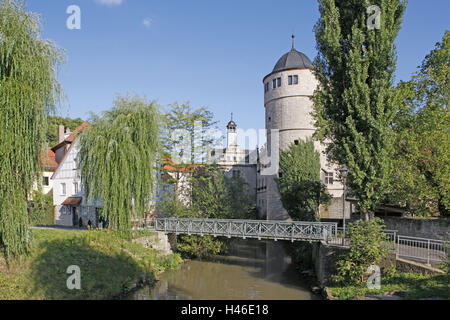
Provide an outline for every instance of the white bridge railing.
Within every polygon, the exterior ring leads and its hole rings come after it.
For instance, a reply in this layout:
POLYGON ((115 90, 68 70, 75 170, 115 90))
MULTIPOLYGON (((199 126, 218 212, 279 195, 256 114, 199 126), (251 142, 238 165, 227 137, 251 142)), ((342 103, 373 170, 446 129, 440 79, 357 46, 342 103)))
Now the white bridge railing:
POLYGON ((315 222, 302 222, 294 221, 290 222, 284 221, 258 220, 214 219, 196 219, 174 218, 156 218, 149 221, 151 223, 146 227, 152 230, 168 233, 195 235, 211 235, 215 237, 219 236, 231 238, 231 237, 264 239, 299 241, 327 241, 337 236, 337 223, 315 222))

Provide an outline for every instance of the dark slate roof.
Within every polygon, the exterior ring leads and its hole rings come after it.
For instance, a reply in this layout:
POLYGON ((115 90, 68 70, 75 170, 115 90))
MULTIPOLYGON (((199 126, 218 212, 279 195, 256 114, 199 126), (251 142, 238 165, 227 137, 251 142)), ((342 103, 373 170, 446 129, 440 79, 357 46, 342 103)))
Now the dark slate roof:
POLYGON ((312 63, 308 57, 304 54, 300 52, 293 48, 291 50, 280 58, 276 64, 272 72, 275 72, 290 69, 301 68, 312 69, 313 67, 312 63))
POLYGON ((237 128, 236 123, 232 120, 228 123, 227 128, 228 129, 235 129, 237 128))

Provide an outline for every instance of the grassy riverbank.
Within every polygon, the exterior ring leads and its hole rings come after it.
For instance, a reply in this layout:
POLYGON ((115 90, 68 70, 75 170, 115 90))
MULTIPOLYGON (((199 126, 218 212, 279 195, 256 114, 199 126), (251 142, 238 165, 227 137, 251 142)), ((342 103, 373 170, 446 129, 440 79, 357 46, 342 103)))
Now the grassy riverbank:
POLYGON ((344 300, 357 298, 360 299, 367 295, 376 295, 385 294, 389 292, 401 292, 407 295, 405 298, 414 300, 419 299, 435 298, 438 297, 446 300, 450 299, 450 278, 449 274, 443 274, 425 275, 410 273, 394 273, 396 274, 383 276, 381 280, 381 288, 377 290, 376 289, 370 290, 365 285, 340 287, 329 287, 334 297, 344 300))
MULTIPOLYGON (((178 268, 181 260, 178 255, 160 256, 158 250, 146 249, 142 245, 122 239, 113 232, 106 230, 84 231, 52 230, 42 230, 34 229, 33 234, 34 240, 32 249, 29 256, 14 260, 8 266, 2 255, 0 259, 0 299, 38 299, 108 299, 119 296, 132 288, 138 279, 144 279, 148 282, 154 281, 157 274, 165 270, 178 268), (72 265, 80 266, 81 275, 81 290, 71 290, 67 289, 66 281, 70 275, 66 273, 67 268, 72 265)), ((138 238, 148 235, 148 232, 134 233, 133 238, 138 238)))

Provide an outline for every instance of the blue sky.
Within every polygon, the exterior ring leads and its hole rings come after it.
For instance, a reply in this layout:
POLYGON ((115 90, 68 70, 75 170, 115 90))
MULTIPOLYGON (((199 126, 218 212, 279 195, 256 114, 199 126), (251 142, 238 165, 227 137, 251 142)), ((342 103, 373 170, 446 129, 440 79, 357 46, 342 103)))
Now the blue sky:
MULTIPOLYGON (((128 92, 146 96, 164 106, 177 101, 181 103, 189 100, 194 107, 208 106, 214 113, 221 129, 225 126, 233 111, 235 120, 242 129, 264 128, 263 77, 271 72, 277 60, 291 48, 291 32, 296 33, 296 49, 303 52, 312 60, 316 55, 313 27, 318 19, 317 0, 229 0, 225 1, 207 0, 175 1, 129 0, 28 0, 28 10, 42 14, 45 38, 51 39, 67 51, 67 62, 62 68, 59 78, 68 97, 69 107, 59 112, 63 116, 80 117, 87 119, 89 110, 98 113, 111 107, 116 93, 124 94, 128 92), (81 8, 81 30, 66 29, 67 7, 74 4, 81 8)), ((426 55, 442 37, 449 24, 450 0, 410 0, 408 6, 401 31, 397 39, 398 61, 396 80, 408 80, 426 55)))

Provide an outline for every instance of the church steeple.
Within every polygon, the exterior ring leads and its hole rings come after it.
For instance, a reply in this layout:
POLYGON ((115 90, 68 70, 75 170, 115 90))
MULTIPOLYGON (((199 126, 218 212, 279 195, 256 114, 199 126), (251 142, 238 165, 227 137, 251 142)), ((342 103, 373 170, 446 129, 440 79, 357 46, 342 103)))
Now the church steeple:
POLYGON ((237 146, 237 135, 236 131, 237 127, 236 123, 233 120, 233 113, 231 113, 231 119, 227 126, 227 146, 228 148, 237 146))
POLYGON ((227 126, 228 131, 235 131, 237 127, 235 122, 233 120, 233 113, 231 113, 231 119, 227 126))

